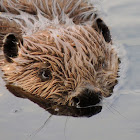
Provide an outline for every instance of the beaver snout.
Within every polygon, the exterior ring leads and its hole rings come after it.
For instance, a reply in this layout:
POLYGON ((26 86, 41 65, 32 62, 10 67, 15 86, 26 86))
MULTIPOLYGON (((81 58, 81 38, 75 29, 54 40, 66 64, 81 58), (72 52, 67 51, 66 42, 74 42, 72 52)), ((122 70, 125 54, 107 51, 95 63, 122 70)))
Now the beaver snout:
POLYGON ((72 103, 73 101, 74 106, 81 107, 88 107, 96 105, 102 100, 102 96, 100 91, 97 91, 99 92, 89 89, 84 89, 80 94, 72 98, 72 103))

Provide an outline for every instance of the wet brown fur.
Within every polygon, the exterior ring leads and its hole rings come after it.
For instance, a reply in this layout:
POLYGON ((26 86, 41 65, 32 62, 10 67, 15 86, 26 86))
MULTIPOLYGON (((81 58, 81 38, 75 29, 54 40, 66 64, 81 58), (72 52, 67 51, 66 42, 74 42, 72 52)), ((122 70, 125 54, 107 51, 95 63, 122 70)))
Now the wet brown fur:
MULTIPOLYGON (((65 22, 61 20, 61 15, 58 18, 60 22, 58 27, 51 25, 42 30, 35 32, 31 35, 23 35, 24 44, 19 43, 19 54, 17 58, 12 59, 14 63, 9 63, 3 57, 0 61, 0 66, 4 74, 4 78, 8 84, 14 85, 21 88, 26 92, 35 96, 38 98, 48 99, 59 104, 64 104, 73 105, 71 99, 81 93, 82 90, 87 87, 95 90, 101 92, 102 96, 106 97, 110 95, 114 86, 116 85, 117 81, 117 77, 118 67, 119 67, 117 54, 112 46, 112 42, 108 43, 104 40, 102 33, 97 31, 95 23, 96 13, 85 18, 80 18, 80 14, 94 9, 94 6, 91 5, 84 1, 82 1, 77 9, 69 15, 69 18, 72 18, 74 25, 70 26, 65 25, 65 22), (51 79, 44 81, 42 81, 39 75, 40 70, 44 68, 50 69, 51 73, 51 79), (83 25, 83 23, 92 19, 93 20, 92 25, 83 25)), ((0 5, 0 11, 6 13, 8 9, 8 11, 16 15, 20 14, 19 10, 30 14, 36 16, 37 14, 37 10, 33 4, 33 0, 19 0, 19 4, 16 0, 12 0, 12 6, 8 4, 7 0, 3 0, 3 5, 0 5), (18 3, 18 10, 12 7, 18 3)), ((0 16, 0 40, 2 45, 2 41, 7 33, 16 33, 20 36, 24 34, 22 27, 14 21, 10 21, 5 18, 0 16)), ((40 10, 44 13, 44 17, 50 20, 54 19, 53 13, 51 9, 53 4, 51 0, 48 1, 48 5, 49 9, 41 6, 41 4, 45 5, 44 1, 36 0, 36 4, 40 10)), ((73 1, 67 9, 66 8, 65 14, 69 14, 77 1, 73 1)), ((58 15, 60 15, 60 8, 63 9, 63 5, 67 5, 60 0, 56 0, 61 8, 57 7, 57 11, 58 15)), ((22 23, 26 26, 23 19, 22 23)), ((67 0, 63 2, 68 2, 67 0)))

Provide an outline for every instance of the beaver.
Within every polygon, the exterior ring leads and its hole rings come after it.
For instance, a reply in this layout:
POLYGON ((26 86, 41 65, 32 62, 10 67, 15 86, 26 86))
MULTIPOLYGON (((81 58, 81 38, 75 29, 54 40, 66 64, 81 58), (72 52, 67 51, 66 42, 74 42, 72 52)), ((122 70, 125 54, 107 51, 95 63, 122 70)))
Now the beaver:
POLYGON ((3 78, 6 82, 6 86, 10 91, 15 93, 19 96, 37 99, 44 102, 48 102, 49 101, 58 105, 62 105, 78 107, 83 107, 95 106, 99 104, 103 98, 111 95, 114 87, 117 83, 119 64, 118 57, 114 47, 109 28, 99 15, 97 10, 93 4, 91 4, 85 0, 9 0, 11 1, 4 0, 0 4, 0 35, 1 47, 0 68, 3 73, 3 78))

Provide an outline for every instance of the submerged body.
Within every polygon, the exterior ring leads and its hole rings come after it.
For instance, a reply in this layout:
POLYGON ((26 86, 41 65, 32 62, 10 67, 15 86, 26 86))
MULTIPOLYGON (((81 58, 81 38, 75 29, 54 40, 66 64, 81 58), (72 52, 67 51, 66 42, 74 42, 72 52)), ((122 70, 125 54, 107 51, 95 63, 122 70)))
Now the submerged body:
POLYGON ((98 17, 97 12, 93 6, 84 0, 17 0, 12 0, 8 2, 4 0, 0 4, 0 9, 1 13, 0 18, 0 23, 1 39, 3 43, 2 47, 3 51, 0 62, 0 67, 4 74, 3 78, 4 78, 10 91, 15 92, 21 96, 23 96, 43 99, 47 102, 48 100, 59 105, 77 106, 84 107, 98 104, 101 101, 102 97, 107 97, 111 95, 113 88, 117 82, 117 76, 119 65, 118 58, 112 44, 110 32, 105 23, 98 17))

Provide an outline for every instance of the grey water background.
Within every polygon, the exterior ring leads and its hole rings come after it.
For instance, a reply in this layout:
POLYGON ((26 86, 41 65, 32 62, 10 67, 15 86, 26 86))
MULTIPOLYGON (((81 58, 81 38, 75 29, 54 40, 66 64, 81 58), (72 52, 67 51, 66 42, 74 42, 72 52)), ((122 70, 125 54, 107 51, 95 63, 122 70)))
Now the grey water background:
POLYGON ((13 95, 5 88, 4 83, 2 79, 0 79, 0 139, 5 140, 133 140, 140 140, 140 73, 140 8, 140 0, 103 0, 102 3, 103 10, 105 20, 110 27, 113 37, 116 46, 120 46, 119 51, 123 60, 122 67, 121 72, 122 70, 121 76, 119 79, 119 84, 115 87, 113 96, 105 100, 103 104, 103 108, 102 112, 92 117, 88 118, 78 118, 59 116, 52 116, 46 111, 27 99, 18 98, 13 95), (49 116, 51 118, 44 124, 49 116))

